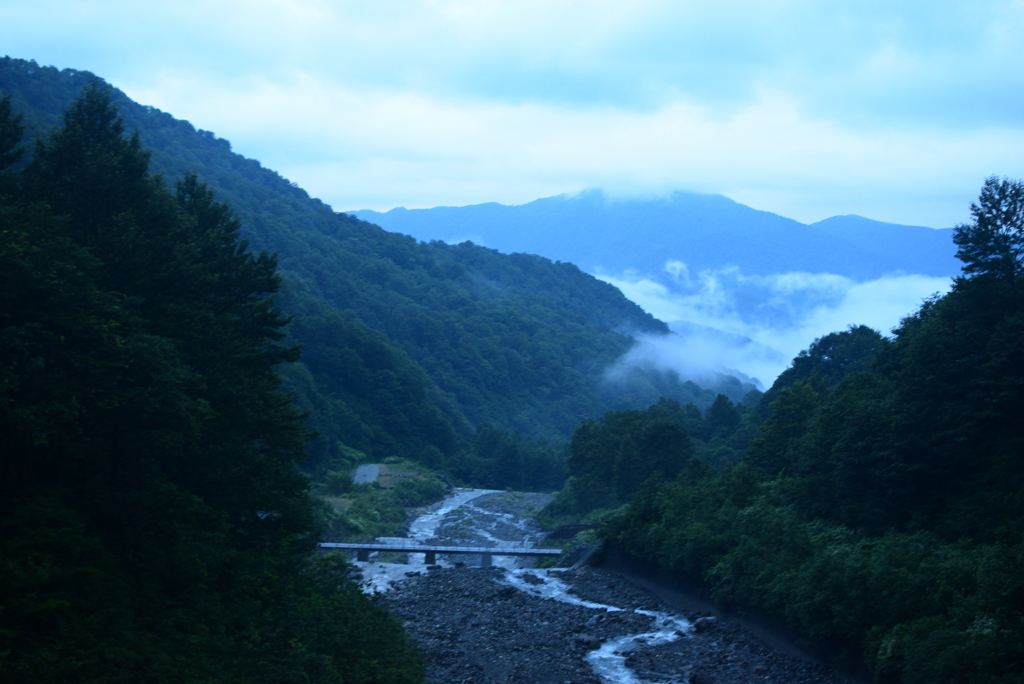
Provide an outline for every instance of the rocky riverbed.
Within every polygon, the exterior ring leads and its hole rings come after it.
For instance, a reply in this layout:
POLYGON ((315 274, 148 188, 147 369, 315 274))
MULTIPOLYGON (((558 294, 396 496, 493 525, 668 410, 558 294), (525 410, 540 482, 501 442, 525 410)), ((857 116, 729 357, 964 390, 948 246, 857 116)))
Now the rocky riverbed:
MULTIPOLYGON (((707 614, 679 612, 651 593, 613 573, 585 566, 576 571, 530 569, 532 561, 509 556, 494 556, 495 567, 479 568, 479 555, 438 555, 436 567, 423 565, 423 554, 412 553, 397 562, 356 563, 367 589, 387 592, 387 599, 429 658, 428 680, 433 684, 514 682, 518 684, 633 684, 648 683, 725 684, 840 684, 846 680, 818 666, 770 648, 739 625, 718 621, 707 614)), ((550 501, 550 495, 480 490, 459 490, 412 521, 407 537, 425 543, 473 546, 516 543, 535 544, 544 534, 529 515, 550 501)))
POLYGON ((737 625, 721 622, 702 614, 681 615, 652 595, 611 573, 587 568, 574 572, 514 570, 490 568, 457 567, 428 569, 393 590, 388 599, 430 659, 429 681, 438 684, 513 682, 521 684, 600 684, 604 682, 684 682, 698 684, 741 684, 772 682, 795 684, 841 684, 846 680, 818 666, 772 650, 737 625), (530 593, 529 586, 544 585, 547 574, 562 580, 572 600, 622 608, 618 610, 576 605, 530 593), (636 610, 673 615, 682 620, 673 640, 661 644, 657 638, 634 637, 657 629, 657 617, 636 610), (625 666, 606 668, 605 680, 598 675, 592 662, 600 654, 625 666), (609 643, 617 649, 603 654, 609 643))

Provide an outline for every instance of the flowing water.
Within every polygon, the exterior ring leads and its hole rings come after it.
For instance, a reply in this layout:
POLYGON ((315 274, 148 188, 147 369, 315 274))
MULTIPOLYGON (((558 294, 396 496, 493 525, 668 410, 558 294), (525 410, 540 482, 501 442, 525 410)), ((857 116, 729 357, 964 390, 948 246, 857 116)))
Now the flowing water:
MULTIPOLYGON (((651 629, 645 632, 626 635, 608 640, 585 657, 595 671, 605 682, 620 684, 638 684, 641 680, 635 677, 625 663, 628 652, 639 645, 654 646, 674 641, 691 628, 690 622, 684 618, 663 612, 634 609, 635 613, 652 617, 651 629)), ((561 572, 556 570, 516 570, 506 574, 506 582, 522 591, 539 597, 610 612, 623 612, 620 607, 583 600, 568 592, 569 587, 557 576, 561 572), (531 582, 526 577, 534 578, 531 582), (542 583, 536 582, 537 577, 542 583)))
MULTIPOLYGON (((542 507, 551 497, 544 495, 476 489, 459 489, 434 508, 417 517, 409 527, 408 540, 453 545, 475 546, 496 544, 533 546, 544 534, 537 524, 522 512, 542 507)), ((654 646, 676 640, 691 630, 689 620, 664 612, 637 609, 633 612, 650 617, 648 630, 607 640, 585 657, 599 678, 610 684, 641 684, 639 680, 625 664, 629 651, 641 645, 654 646)), ((510 556, 494 556, 493 564, 508 569, 501 582, 533 596, 608 612, 622 612, 624 608, 583 600, 569 592, 569 586, 558 576, 565 571, 554 569, 532 569, 533 560, 510 556)), ((363 570, 365 587, 371 591, 387 591, 397 584, 425 569, 423 554, 411 553, 405 563, 371 561, 356 564, 363 570)), ((457 563, 480 564, 479 556, 438 554, 438 565, 450 566, 457 563)), ((382 537, 381 542, 393 540, 382 537)))

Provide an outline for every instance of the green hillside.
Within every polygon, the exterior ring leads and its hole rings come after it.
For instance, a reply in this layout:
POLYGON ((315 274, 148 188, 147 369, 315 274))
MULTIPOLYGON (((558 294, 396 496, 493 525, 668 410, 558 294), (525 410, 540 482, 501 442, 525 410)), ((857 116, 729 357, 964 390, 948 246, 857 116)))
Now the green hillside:
POLYGON ((21 154, 21 124, 8 96, 0 96, 0 613, 0 681, 11 684, 47 682, 309 682, 414 684, 423 680, 423 661, 394 616, 349 580, 345 563, 312 555, 323 527, 319 505, 299 471, 309 436, 275 369, 299 356, 282 331, 287 320, 271 299, 281 282, 273 256, 244 249, 232 214, 196 176, 187 176, 172 189, 148 171, 149 156, 136 136, 128 136, 104 88, 91 87, 70 105, 60 128, 41 139, 19 174, 8 170, 21 154))
POLYGON ((623 386, 603 383, 603 371, 633 344, 628 332, 666 330, 615 290, 567 264, 465 244, 423 243, 337 213, 212 135, 128 99, 85 73, 0 60, 0 623, 0 679, 7 681, 419 681, 423 666, 393 618, 343 580, 345 567, 309 559, 322 522, 300 465, 327 487, 348 487, 347 468, 358 459, 397 457, 483 486, 557 490, 569 478, 541 520, 603 520, 599 535, 628 554, 705 588, 723 607, 783 623, 807 645, 849 666, 866 665, 881 684, 1017 683, 1024 673, 1024 182, 988 178, 969 223, 953 231, 963 271, 951 291, 908 315, 889 339, 861 325, 817 339, 759 400, 736 381, 729 397, 662 374, 636 371, 623 386), (35 143, 18 153, 23 130, 35 143))
POLYGON ((731 421, 766 418, 739 461, 714 470, 692 457, 693 448, 669 410, 607 416, 601 424, 583 423, 570 442, 570 482, 549 513, 585 512, 597 506, 629 502, 609 518, 604 537, 630 555, 687 580, 701 582, 722 606, 784 623, 808 645, 850 666, 865 664, 880 683, 965 682, 1011 684, 1024 676, 1024 349, 1024 182, 989 178, 972 210, 973 221, 954 230, 964 272, 948 295, 933 298, 903 320, 891 339, 862 326, 824 336, 799 355, 752 412, 731 421), (615 457, 637 447, 628 464, 635 469, 640 456, 663 475, 618 492, 599 488, 622 459, 615 457))
MULTIPOLYGON (((114 89, 112 93, 129 131, 137 129, 142 145, 152 150, 152 168, 172 183, 194 170, 240 218, 242 234, 253 248, 275 251, 285 280, 277 302, 294 318, 287 333, 304 348, 302 361, 284 370, 287 386, 310 414, 309 426, 320 432, 307 466, 314 471, 341 467, 354 449, 376 458, 399 455, 440 468, 466 462, 476 427, 486 423, 506 432, 561 441, 567 439, 578 420, 596 417, 609 408, 644 408, 663 395, 707 407, 717 394, 669 374, 635 373, 626 388, 605 385, 602 372, 633 344, 629 332, 664 332, 667 328, 624 298, 618 290, 585 274, 572 265, 523 254, 505 255, 471 244, 422 243, 338 213, 257 162, 233 153, 229 143, 170 115, 135 103, 114 89)), ((12 94, 14 109, 24 115, 29 136, 42 134, 58 122, 61 110, 95 76, 9 58, 0 60, 0 91, 12 94)), ((480 467, 478 463, 452 474, 465 478, 480 467)))

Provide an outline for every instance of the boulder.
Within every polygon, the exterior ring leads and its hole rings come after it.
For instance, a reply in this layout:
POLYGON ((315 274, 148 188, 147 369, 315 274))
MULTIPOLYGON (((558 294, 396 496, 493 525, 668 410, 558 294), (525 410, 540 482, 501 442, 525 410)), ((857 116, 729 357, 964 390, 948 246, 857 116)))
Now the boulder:
POLYGON ((703 617, 696 620, 693 624, 693 631, 696 633, 701 633, 706 632, 714 628, 715 624, 715 619, 712 617, 703 617))
POLYGON ((576 644, 583 647, 587 650, 598 650, 601 646, 602 640, 598 637, 585 634, 575 636, 574 640, 576 644))

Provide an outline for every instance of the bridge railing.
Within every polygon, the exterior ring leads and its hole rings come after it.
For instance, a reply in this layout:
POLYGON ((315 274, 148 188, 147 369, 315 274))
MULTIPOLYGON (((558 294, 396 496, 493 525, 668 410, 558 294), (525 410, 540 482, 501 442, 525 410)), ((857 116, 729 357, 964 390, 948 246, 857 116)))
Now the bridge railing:
POLYGON ((436 564, 436 554, 477 554, 482 556, 481 567, 490 567, 493 555, 527 556, 561 556, 563 552, 559 549, 545 548, 537 548, 528 543, 515 543, 485 546, 466 546, 387 542, 383 543, 323 542, 318 545, 326 549, 353 550, 357 551, 357 561, 369 562, 371 552, 424 553, 426 565, 436 564))

